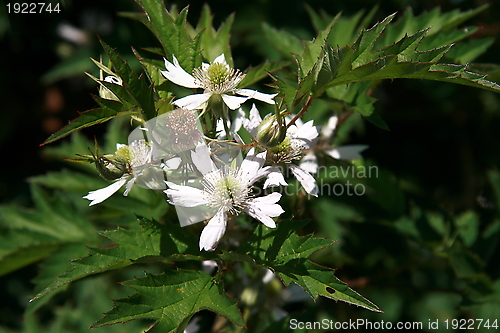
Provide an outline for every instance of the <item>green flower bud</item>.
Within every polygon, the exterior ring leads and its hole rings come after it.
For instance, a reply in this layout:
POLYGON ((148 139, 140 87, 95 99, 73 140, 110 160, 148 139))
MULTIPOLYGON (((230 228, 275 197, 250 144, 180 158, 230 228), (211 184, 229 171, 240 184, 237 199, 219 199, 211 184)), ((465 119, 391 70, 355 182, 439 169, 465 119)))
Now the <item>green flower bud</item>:
POLYGON ((108 154, 97 157, 95 162, 96 164, 96 168, 102 177, 109 181, 114 180, 119 178, 129 171, 127 160, 126 158, 117 154, 108 154))
POLYGON ((256 139, 259 143, 268 148, 273 148, 277 146, 282 142, 283 142, 286 136, 286 128, 284 125, 280 125, 277 120, 276 115, 267 115, 257 129, 256 139))

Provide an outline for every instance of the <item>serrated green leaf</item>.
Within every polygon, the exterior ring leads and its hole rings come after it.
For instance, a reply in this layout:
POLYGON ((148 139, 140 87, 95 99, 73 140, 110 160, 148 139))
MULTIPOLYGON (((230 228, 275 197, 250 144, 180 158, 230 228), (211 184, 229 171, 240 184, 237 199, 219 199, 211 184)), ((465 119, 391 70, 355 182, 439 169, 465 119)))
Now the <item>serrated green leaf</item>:
MULTIPOLYGON (((71 243, 69 244, 65 244, 58 248, 58 251, 54 251, 49 257, 40 264, 39 268, 39 272, 36 278, 32 281, 35 285, 35 293, 42 291, 46 286, 53 282, 55 276, 61 272, 71 269, 71 264, 70 260, 84 256, 89 252, 84 243, 71 243)), ((29 302, 26 312, 26 316, 32 313, 48 302, 57 293, 52 293, 47 296, 34 302, 29 302)), ((61 288, 57 291, 63 291, 65 288, 61 288)))
POLYGON ((208 4, 204 4, 198 25, 197 25, 196 30, 197 34, 200 34, 200 45, 204 58, 211 62, 217 57, 224 53, 226 61, 230 67, 234 67, 231 55, 230 43, 230 32, 234 19, 234 13, 230 15, 221 25, 217 30, 214 29, 213 24, 213 17, 208 4))
POLYGON ((278 30, 272 27, 264 21, 262 26, 264 33, 266 37, 271 43, 275 48, 282 52, 283 55, 288 58, 293 59, 293 55, 296 54, 297 55, 303 53, 304 50, 303 45, 299 38, 283 30, 278 30))
POLYGON ((202 272, 183 270, 170 271, 157 275, 148 274, 144 277, 125 282, 124 285, 131 287, 137 292, 133 295, 127 298, 115 301, 115 308, 105 314, 104 318, 95 323, 92 327, 98 327, 138 319, 153 319, 157 322, 146 332, 155 333, 175 332, 184 319, 201 310, 208 309, 227 318, 236 324, 243 327, 245 323, 239 311, 236 300, 231 300, 225 293, 221 284, 216 282, 214 278, 202 272))
POLYGON ((304 51, 300 55, 295 55, 296 60, 299 65, 299 79, 303 78, 306 74, 310 72, 313 67, 316 66, 316 63, 331 32, 333 27, 338 19, 340 15, 339 13, 324 29, 319 32, 316 38, 310 41, 304 43, 304 51))
POLYGON ((282 99, 282 102, 286 108, 286 109, 291 111, 295 105, 294 103, 297 92, 296 84, 285 80, 283 78, 272 75, 274 82, 273 86, 277 89, 278 93, 277 99, 282 99))
POLYGON ((416 72, 412 74, 405 74, 402 78, 411 78, 435 80, 465 85, 484 89, 496 92, 500 92, 500 86, 498 83, 486 80, 487 75, 479 74, 467 71, 468 65, 440 64, 433 64, 427 72, 416 72))
MULTIPOLYGON (((127 63, 123 61, 120 57, 114 50, 101 40, 101 44, 109 57, 116 74, 122 79, 124 89, 130 94, 134 101, 140 108, 146 119, 144 120, 148 120, 156 117, 156 112, 154 102, 158 97, 150 86, 147 85, 145 76, 137 77, 133 72, 127 63)), ((114 92, 113 88, 120 87, 117 85, 105 85, 114 92)))
MULTIPOLYGON (((170 223, 163 225, 153 220, 149 220, 141 217, 140 221, 143 226, 142 230, 128 230, 120 228, 113 231, 103 231, 98 233, 106 237, 113 241, 116 245, 115 247, 97 248, 91 248, 89 256, 73 261, 74 267, 64 274, 57 276, 56 280, 33 298, 33 300, 37 299, 56 289, 74 281, 90 275, 124 267, 131 265, 140 260, 153 261, 159 261, 164 260, 172 255, 193 254, 199 254, 198 246, 196 238, 189 234, 179 226, 170 223)), ((195 255, 188 258, 193 259, 195 255)))
POLYGON ((453 59, 460 64, 465 64, 473 61, 482 54, 496 41, 492 38, 479 38, 477 39, 463 41, 453 46, 450 50, 446 55, 449 58, 453 59))
POLYGON ((314 300, 321 296, 359 306, 375 312, 382 312, 377 306, 353 290, 345 283, 334 276, 335 270, 315 264, 307 260, 296 267, 293 273, 288 270, 284 272, 276 271, 287 285, 293 282, 303 287, 306 292, 310 294, 314 300))
POLYGON ((64 127, 60 130, 53 134, 47 139, 46 139, 42 145, 45 145, 56 141, 69 135, 70 134, 82 129, 88 127, 106 122, 118 116, 134 114, 137 112, 133 111, 129 111, 117 112, 110 108, 98 108, 87 111, 79 112, 79 117, 70 122, 64 127))
POLYGON ((371 29, 363 30, 360 34, 358 38, 352 46, 353 52, 352 60, 354 68, 367 63, 374 60, 371 54, 371 52, 375 44, 375 43, 389 23, 391 22, 395 15, 395 12, 384 19, 384 20, 374 25, 371 29))
POLYGON ((337 15, 339 17, 335 18, 327 14, 326 12, 316 13, 310 6, 306 4, 306 9, 317 32, 325 29, 331 21, 335 19, 336 21, 328 38, 328 42, 330 45, 339 46, 349 45, 355 42, 358 33, 363 27, 368 25, 379 7, 375 6, 364 16, 364 10, 360 10, 353 15, 348 17, 337 15))
POLYGON ((86 192, 97 188, 106 186, 107 183, 102 178, 94 177, 70 171, 64 168, 61 172, 49 172, 43 175, 28 178, 30 183, 44 186, 50 188, 67 190, 68 191, 79 191, 86 192))
POLYGON ((275 230, 259 225, 253 235, 247 240, 247 244, 240 249, 246 255, 241 260, 248 261, 248 256, 254 259, 255 264, 266 266, 280 276, 284 283, 288 285, 293 282, 301 286, 315 299, 320 295, 360 306, 373 311, 380 311, 376 305, 367 300, 336 278, 333 274, 335 270, 317 265, 307 259, 316 251, 332 244, 331 240, 316 238, 311 235, 303 236, 298 236, 296 232, 309 221, 281 221, 275 230))
POLYGON ((343 102, 344 104, 343 110, 350 110, 358 112, 365 117, 369 117, 372 113, 374 109, 372 104, 377 100, 369 95, 371 88, 371 81, 363 81, 361 82, 355 82, 348 85, 342 85, 333 87, 327 90, 326 92, 329 97, 343 102))
POLYGON ((0 206, 0 262, 0 274, 2 275, 39 260, 47 256, 63 244, 84 241, 93 239, 93 225, 71 207, 66 199, 59 195, 52 197, 37 186, 31 185, 32 198, 37 209, 18 208, 14 206, 0 206))
POLYGON ((248 68, 245 72, 245 76, 241 82, 239 83, 238 88, 244 88, 261 80, 270 74, 287 66, 292 62, 284 61, 280 61, 278 62, 266 62, 258 66, 248 68))
POLYGON ((146 14, 145 16, 141 15, 134 16, 148 27, 158 39, 162 45, 170 61, 173 55, 175 55, 182 67, 188 72, 201 65, 200 36, 199 34, 192 40, 187 29, 186 17, 188 12, 188 7, 184 8, 178 15, 174 16, 166 10, 163 1, 153 0, 136 0, 143 8, 146 14))
POLYGON ((473 29, 468 28, 457 30, 451 30, 465 21, 476 15, 487 8, 487 4, 474 9, 462 12, 455 10, 441 14, 440 8, 437 7, 430 11, 421 13, 417 16, 414 15, 411 6, 406 9, 402 17, 392 24, 387 27, 383 34, 377 42, 377 47, 391 44, 399 40, 406 34, 410 35, 415 33, 420 30, 430 29, 428 33, 429 37, 422 42, 421 49, 425 49, 438 48, 458 41, 469 35, 473 29))

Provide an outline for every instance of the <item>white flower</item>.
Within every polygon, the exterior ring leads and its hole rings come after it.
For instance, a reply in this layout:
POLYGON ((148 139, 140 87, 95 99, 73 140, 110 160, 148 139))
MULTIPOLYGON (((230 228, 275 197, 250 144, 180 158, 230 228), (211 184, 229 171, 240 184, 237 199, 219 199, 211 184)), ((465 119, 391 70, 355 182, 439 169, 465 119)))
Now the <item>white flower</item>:
POLYGON ((95 191, 90 191, 87 195, 82 198, 91 200, 89 206, 91 206, 102 202, 118 191, 125 184, 126 189, 123 195, 127 196, 131 189, 137 179, 150 164, 151 162, 151 147, 143 140, 138 140, 129 145, 117 144, 117 151, 114 155, 121 155, 127 162, 127 171, 122 176, 109 186, 95 191))
MULTIPOLYGON (((333 147, 327 147, 322 149, 326 154, 335 159, 346 160, 353 160, 358 159, 362 157, 360 153, 369 147, 366 145, 343 145, 345 146, 333 147)), ((311 173, 316 173, 319 167, 317 162, 317 158, 311 150, 304 157, 301 161, 299 165, 302 169, 307 171, 311 173)), ((336 129, 337 124, 338 120, 337 116, 331 116, 326 125, 322 127, 321 134, 321 139, 326 141, 330 139, 336 129)))
MULTIPOLYGON (((315 196, 318 194, 318 187, 314 178, 308 171, 303 168, 292 163, 292 161, 301 158, 303 151, 311 149, 316 143, 319 133, 317 127, 313 125, 313 120, 303 124, 299 118, 294 124, 288 127, 285 139, 276 147, 267 149, 271 160, 276 163, 284 163, 287 167, 301 184, 308 194, 315 196)), ((257 133, 257 129, 262 120, 257 108, 253 105, 248 119, 245 120, 243 125, 254 138, 257 133)), ((271 171, 264 185, 264 188, 282 185, 286 185, 286 181, 278 168, 271 169, 271 171)))
POLYGON ((212 217, 203 230, 199 242, 200 250, 213 251, 225 232, 228 219, 228 214, 235 215, 242 211, 255 218, 270 228, 276 227, 275 222, 271 219, 280 215, 284 212, 278 202, 282 195, 276 192, 263 197, 254 198, 251 194, 251 188, 254 183, 268 174, 268 169, 263 167, 266 152, 255 154, 253 149, 250 150, 238 169, 223 167, 219 168, 211 161, 209 148, 200 144, 192 154, 192 161, 203 176, 201 182, 203 189, 189 186, 177 185, 167 181, 168 189, 164 191, 168 196, 171 204, 187 207, 206 206, 212 213, 212 217))
POLYGON ((166 71, 161 71, 162 75, 175 84, 189 88, 200 88, 204 89, 204 93, 190 95, 173 102, 176 106, 192 109, 198 109, 214 95, 220 95, 227 106, 232 110, 236 109, 248 99, 253 98, 271 104, 275 103, 273 99, 277 94, 266 94, 250 89, 237 89, 237 87, 245 75, 238 70, 230 68, 225 59, 224 54, 220 54, 211 64, 203 63, 201 67, 193 70, 193 75, 186 72, 180 65, 175 56, 173 56, 173 64, 165 59, 166 71), (240 95, 235 97, 233 94, 240 95))

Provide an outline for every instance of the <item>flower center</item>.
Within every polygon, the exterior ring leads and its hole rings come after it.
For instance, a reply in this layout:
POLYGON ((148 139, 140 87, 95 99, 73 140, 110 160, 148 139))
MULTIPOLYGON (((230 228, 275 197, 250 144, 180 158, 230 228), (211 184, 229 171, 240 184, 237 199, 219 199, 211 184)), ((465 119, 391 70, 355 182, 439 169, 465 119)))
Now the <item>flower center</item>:
POLYGON ((193 76, 199 85, 207 92, 215 94, 222 94, 228 92, 232 92, 243 78, 246 76, 238 70, 232 69, 226 64, 216 62, 205 68, 202 67, 193 69, 193 76))
POLYGON ((295 159, 299 159, 301 156, 301 150, 293 139, 288 138, 290 137, 286 137, 280 144, 273 148, 267 150, 272 154, 269 154, 272 161, 276 163, 291 163, 295 159))
POLYGON ((202 182, 205 191, 207 195, 208 206, 217 210, 221 209, 232 214, 238 214, 241 209, 245 208, 249 193, 249 188, 244 184, 241 181, 232 170, 225 172, 218 170, 206 174, 202 182))
POLYGON ((207 72, 209 78, 212 84, 217 85, 219 85, 225 82, 231 73, 227 66, 223 64, 219 63, 213 63, 208 67, 207 72))
POLYGON ((161 122, 157 124, 155 131, 159 138, 167 140, 165 142, 161 141, 164 147, 174 152, 184 151, 195 147, 196 143, 200 142, 203 137, 197 115, 194 111, 182 108, 178 108, 165 114, 161 122))

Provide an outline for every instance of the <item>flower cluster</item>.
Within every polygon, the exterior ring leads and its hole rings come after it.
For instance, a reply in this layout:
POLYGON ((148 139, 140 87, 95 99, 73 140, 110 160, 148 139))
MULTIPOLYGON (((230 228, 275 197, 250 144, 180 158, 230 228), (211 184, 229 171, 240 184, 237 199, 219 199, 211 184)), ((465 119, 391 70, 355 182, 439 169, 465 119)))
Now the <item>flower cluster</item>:
MULTIPOLYGON (((186 88, 203 89, 202 93, 189 95, 172 101, 178 108, 143 123, 129 135, 128 145, 117 145, 116 153, 95 157, 94 161, 103 178, 115 181, 106 188, 90 192, 86 197, 94 205, 107 199, 125 185, 124 195, 128 194, 134 184, 147 188, 163 191, 169 203, 175 206, 182 227, 205 220, 206 224, 201 234, 199 244, 200 250, 214 251, 225 234, 229 219, 244 212, 271 229, 277 227, 274 219, 285 212, 279 204, 282 195, 272 188, 289 185, 283 171, 288 169, 309 195, 318 196, 319 190, 314 175, 318 168, 316 154, 321 151, 334 158, 358 159, 365 146, 339 147, 335 148, 328 146, 328 142, 335 130, 336 118, 331 118, 323 129, 315 125, 313 120, 304 123, 299 117, 290 118, 285 112, 277 111, 262 118, 255 104, 251 106, 248 116, 240 106, 250 98, 273 105, 277 94, 267 94, 239 87, 246 74, 229 67, 223 53, 211 63, 204 63, 189 74, 181 66, 174 55, 172 63, 165 59, 166 70, 160 73, 170 82, 186 88), (247 143, 240 137, 240 131, 246 131, 247 143)), ((122 81, 109 75, 104 81, 122 86, 122 81)), ((101 88, 101 97, 116 100, 116 96, 101 88)))

